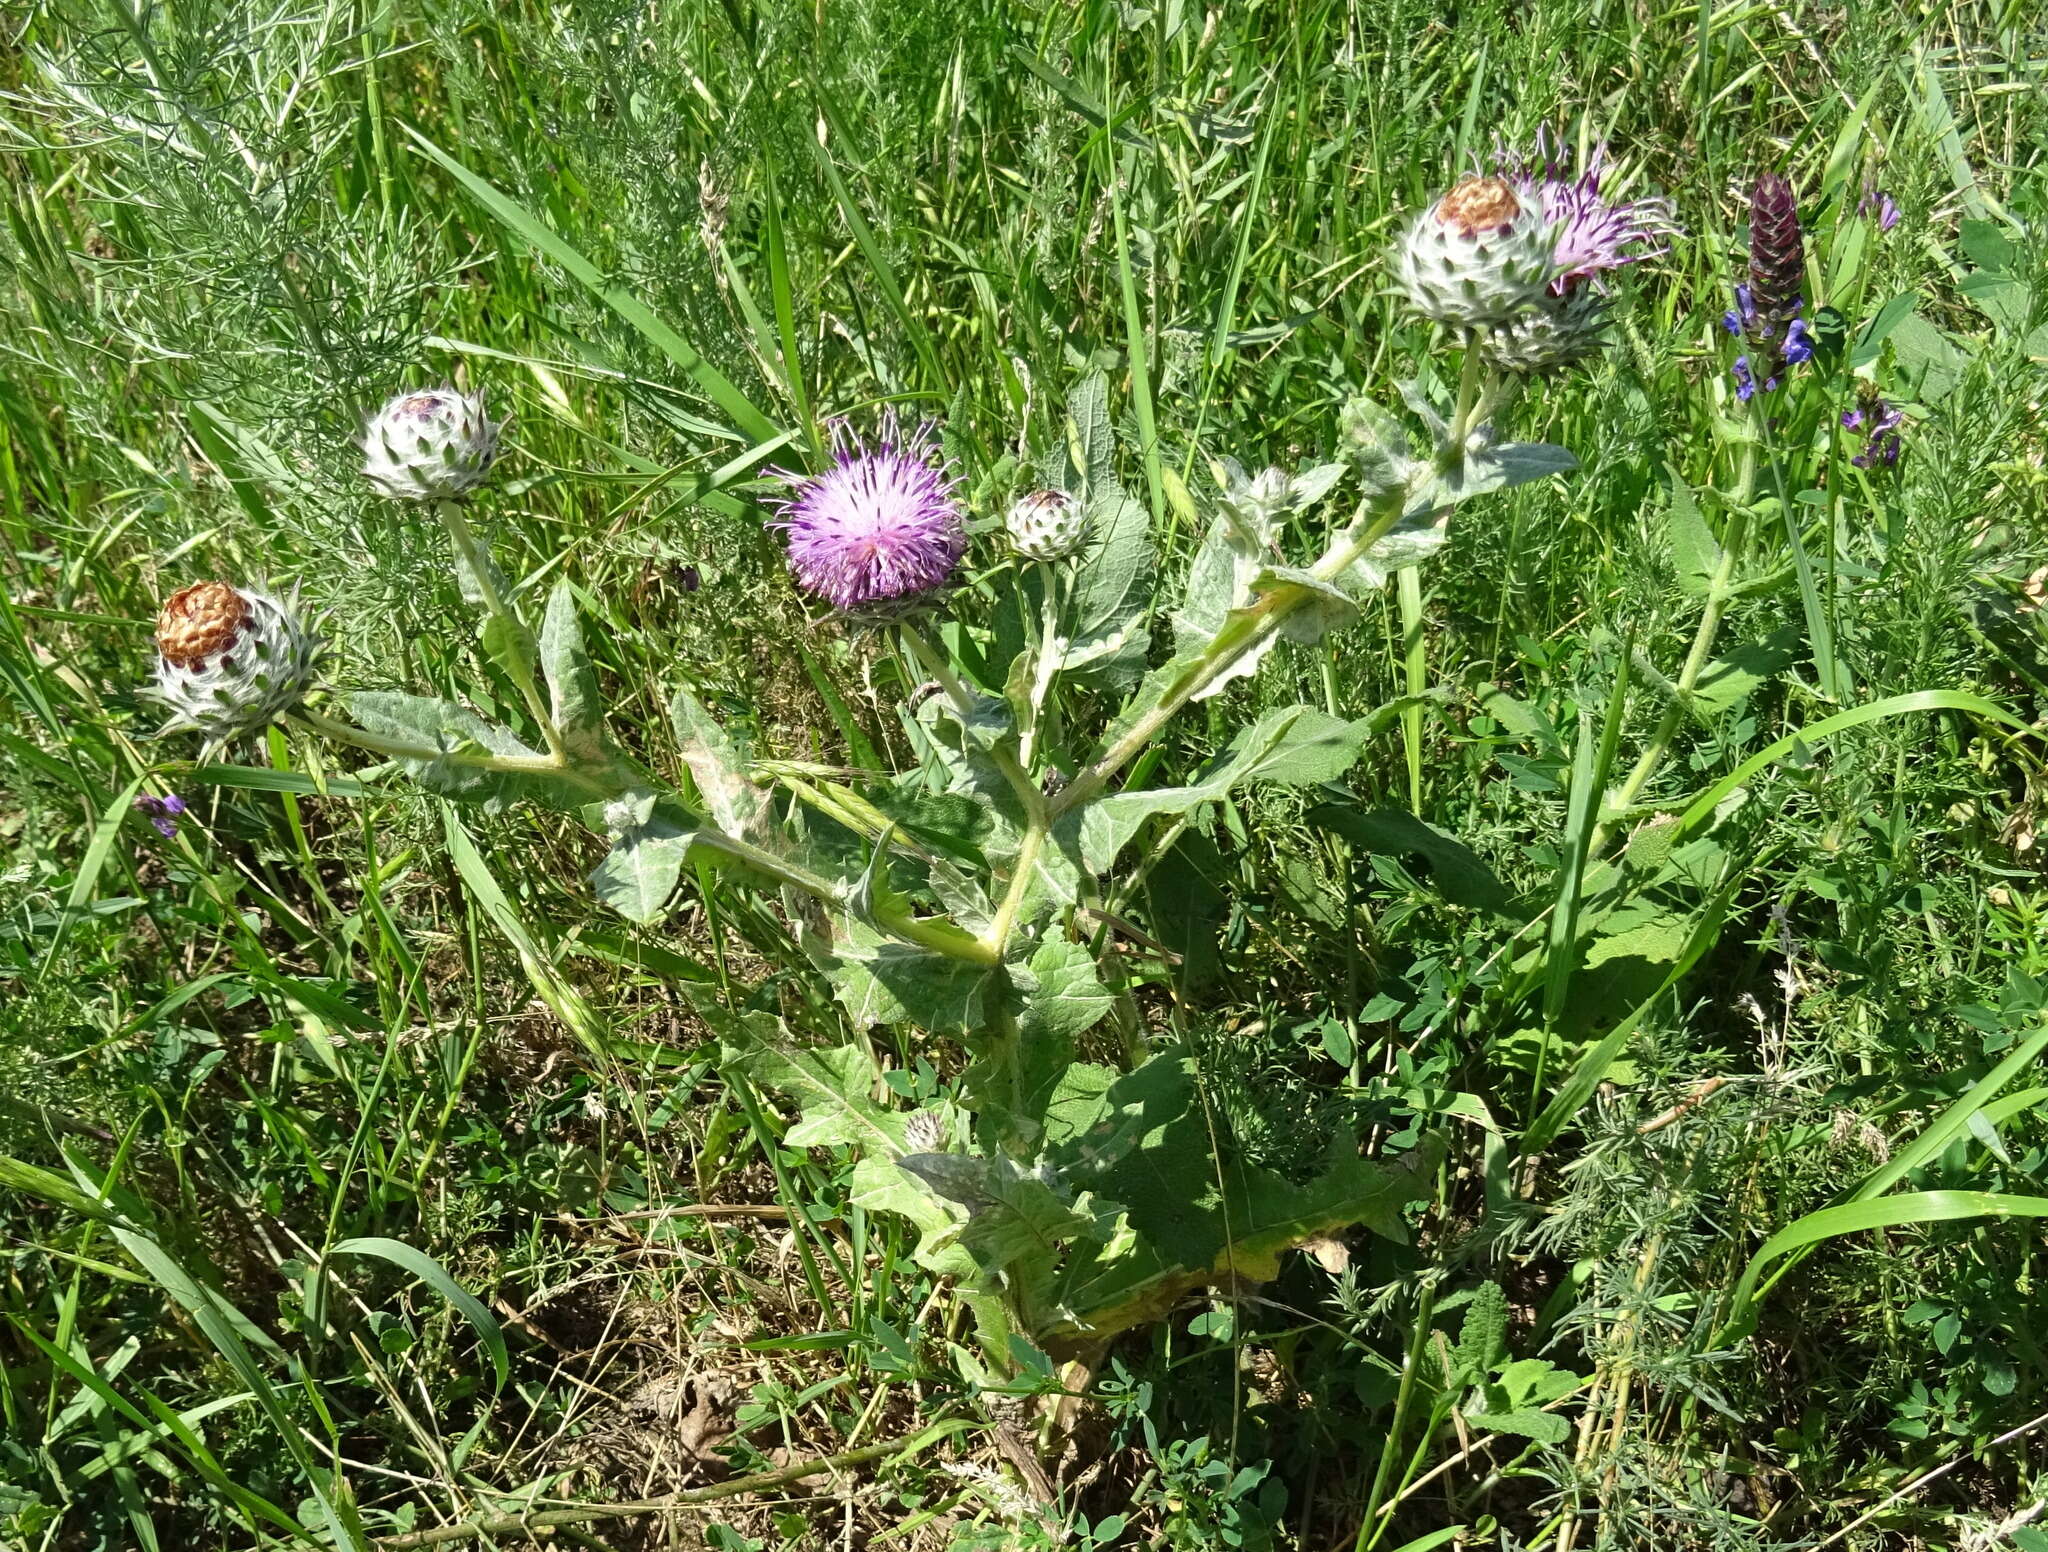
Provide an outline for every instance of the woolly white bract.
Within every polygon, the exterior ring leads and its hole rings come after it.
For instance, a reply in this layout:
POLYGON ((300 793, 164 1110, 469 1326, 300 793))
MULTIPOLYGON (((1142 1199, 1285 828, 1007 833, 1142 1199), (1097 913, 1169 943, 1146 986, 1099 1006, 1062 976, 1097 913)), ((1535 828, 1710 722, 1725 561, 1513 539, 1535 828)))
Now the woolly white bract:
POLYGON ((1007 511, 1006 527, 1015 551, 1028 560, 1051 562, 1070 558, 1085 548, 1091 535, 1083 504, 1065 491, 1048 489, 1031 492, 1017 499, 1007 511))
POLYGON ((213 747, 271 725, 300 704, 315 682, 324 640, 300 620, 296 590, 286 599, 217 582, 182 588, 168 599, 158 627, 159 652, 153 685, 145 692, 164 705, 170 714, 157 736, 195 730, 213 747))
POLYGON ((465 394, 449 387, 399 395, 387 402, 367 424, 360 444, 365 456, 362 472, 383 495, 395 500, 439 500, 460 497, 484 481, 500 450, 500 435, 506 422, 490 420, 482 394, 465 394))
POLYGON ((1395 288, 1418 314, 1455 327, 1494 327, 1534 306, 1555 274, 1555 224, 1537 202, 1520 199, 1506 179, 1468 177, 1412 221, 1394 250, 1390 269, 1395 288))

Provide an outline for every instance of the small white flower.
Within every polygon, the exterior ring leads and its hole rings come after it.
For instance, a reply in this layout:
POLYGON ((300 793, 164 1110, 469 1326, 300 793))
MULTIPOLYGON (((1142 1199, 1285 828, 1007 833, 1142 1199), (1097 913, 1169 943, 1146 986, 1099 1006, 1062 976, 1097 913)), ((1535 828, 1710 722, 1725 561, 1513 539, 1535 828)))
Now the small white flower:
POLYGON ((465 394, 450 387, 397 395, 389 401, 368 421, 360 444, 365 456, 363 473, 384 496, 397 500, 437 500, 458 498, 482 482, 498 456, 504 421, 491 421, 482 394, 465 394))

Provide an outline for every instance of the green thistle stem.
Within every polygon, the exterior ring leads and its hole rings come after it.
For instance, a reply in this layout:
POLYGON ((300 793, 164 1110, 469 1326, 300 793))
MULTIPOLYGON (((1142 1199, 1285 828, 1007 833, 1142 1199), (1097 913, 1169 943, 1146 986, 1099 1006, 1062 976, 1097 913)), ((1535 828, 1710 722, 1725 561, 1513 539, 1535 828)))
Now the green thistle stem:
MULTIPOLYGON (((1099 796, 1113 776, 1152 741, 1177 712, 1249 653, 1261 647, 1294 611, 1320 595, 1311 588, 1290 584, 1264 594, 1247 609, 1235 611, 1201 655, 1188 665, 1162 692, 1158 700, 1069 784, 1049 806, 1053 820, 1099 796)), ((1319 581, 1333 581, 1344 574, 1399 522, 1412 497, 1435 476, 1435 469, 1426 466, 1406 484, 1364 502, 1353 525, 1360 532, 1330 550, 1310 571, 1319 581)))
MULTIPOLYGON (((604 779, 555 756, 503 756, 457 749, 446 751, 379 735, 303 707, 292 713, 303 725, 325 737, 391 759, 431 763, 443 761, 506 774, 550 777, 584 787, 596 802, 618 797, 627 789, 623 781, 604 779)), ((692 847, 710 853, 714 866, 738 867, 842 909, 849 905, 843 887, 786 859, 705 824, 692 833, 692 847)), ((895 937, 952 957, 982 964, 995 964, 1001 956, 973 936, 942 920, 916 917, 901 908, 881 908, 874 913, 874 923, 895 937)))
POLYGON ((478 542, 458 501, 440 500, 432 503, 455 548, 474 579, 486 609, 514 644, 506 664, 549 750, 558 759, 565 757, 561 735, 531 673, 534 654, 533 637, 506 599, 498 592, 487 552, 478 542))

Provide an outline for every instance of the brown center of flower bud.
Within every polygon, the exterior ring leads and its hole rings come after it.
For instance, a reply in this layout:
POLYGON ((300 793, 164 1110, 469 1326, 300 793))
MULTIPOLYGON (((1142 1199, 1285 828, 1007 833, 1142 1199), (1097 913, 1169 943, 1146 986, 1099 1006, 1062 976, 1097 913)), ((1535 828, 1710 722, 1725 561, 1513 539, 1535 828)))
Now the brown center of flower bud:
POLYGON ((1460 181, 1439 202, 1436 214, 1440 224, 1470 237, 1508 225, 1520 214, 1520 205, 1510 184, 1505 179, 1474 176, 1460 181))
POLYGON ((431 415, 437 411, 441 403, 440 395, 433 393, 423 393, 408 397, 398 407, 400 412, 424 418, 431 415))
POLYGON ((195 668, 214 655, 232 647, 250 617, 249 606, 239 591, 225 582, 201 582, 177 590, 165 601, 158 618, 155 641, 163 658, 176 667, 195 668))

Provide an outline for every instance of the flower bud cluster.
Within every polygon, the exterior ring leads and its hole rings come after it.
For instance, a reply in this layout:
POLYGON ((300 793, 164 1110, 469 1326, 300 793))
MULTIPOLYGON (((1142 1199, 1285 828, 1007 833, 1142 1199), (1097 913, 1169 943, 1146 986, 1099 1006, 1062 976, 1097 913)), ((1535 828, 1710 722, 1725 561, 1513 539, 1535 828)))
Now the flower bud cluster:
POLYGON ((1477 332, 1479 348, 1490 366, 1519 374, 1552 374, 1599 351, 1613 302, 1605 288, 1604 274, 1665 252, 1668 237, 1678 231, 1667 202, 1659 199, 1617 200, 1601 194, 1605 148, 1594 148, 1580 173, 1547 133, 1539 135, 1534 158, 1506 152, 1495 155, 1493 175, 1466 177, 1411 224, 1391 258, 1394 288, 1414 311, 1437 322, 1477 332))

